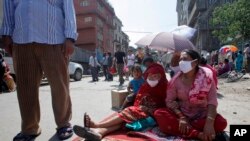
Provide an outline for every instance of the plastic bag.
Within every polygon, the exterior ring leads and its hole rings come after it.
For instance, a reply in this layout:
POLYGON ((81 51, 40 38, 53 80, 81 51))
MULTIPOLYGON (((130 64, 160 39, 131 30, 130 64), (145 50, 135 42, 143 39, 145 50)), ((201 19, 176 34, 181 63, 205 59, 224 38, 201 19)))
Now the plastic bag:
POLYGON ((135 131, 141 131, 149 127, 152 127, 156 125, 156 124, 155 120, 151 117, 150 116, 148 117, 147 118, 138 120, 131 123, 127 123, 126 126, 128 128, 135 131))
POLYGON ((117 73, 117 71, 115 67, 111 67, 109 70, 110 74, 112 74, 112 75, 116 73, 117 73))
POLYGON ((129 70, 128 66, 124 66, 123 71, 125 73, 129 72, 129 70))

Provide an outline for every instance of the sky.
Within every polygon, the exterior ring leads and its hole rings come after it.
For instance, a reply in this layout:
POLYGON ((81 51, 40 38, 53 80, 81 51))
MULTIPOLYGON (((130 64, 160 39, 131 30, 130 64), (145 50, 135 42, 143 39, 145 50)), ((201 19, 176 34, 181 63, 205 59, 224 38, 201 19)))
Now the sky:
POLYGON ((122 21, 123 25, 122 30, 129 36, 130 42, 130 46, 136 47, 137 46, 133 44, 136 42, 141 38, 146 35, 152 33, 162 32, 166 31, 170 31, 176 27, 177 27, 177 21, 176 4, 176 0, 108 0, 115 10, 115 12, 118 18, 122 21), (149 33, 135 33, 137 32, 151 32, 149 33))

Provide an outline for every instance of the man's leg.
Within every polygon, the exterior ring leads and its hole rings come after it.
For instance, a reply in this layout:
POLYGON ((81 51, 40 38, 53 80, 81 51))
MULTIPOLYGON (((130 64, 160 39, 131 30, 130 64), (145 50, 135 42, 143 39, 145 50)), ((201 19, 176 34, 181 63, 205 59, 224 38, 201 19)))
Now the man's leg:
POLYGON ((93 67, 91 67, 91 71, 92 81, 95 81, 95 68, 93 67))
POLYGON ((41 45, 41 43, 39 47, 36 51, 36 53, 39 57, 39 60, 41 63, 42 68, 45 74, 48 79, 51 89, 52 93, 52 104, 56 123, 59 129, 60 128, 70 126, 70 122, 72 114, 71 103, 71 101, 69 93, 69 77, 68 68, 69 58, 65 57, 62 51, 63 45, 41 45))
POLYGON ((247 58, 247 71, 250 75, 250 58, 247 58))
POLYGON ((98 68, 99 67, 94 67, 94 77, 96 81, 100 80, 98 78, 98 71, 99 73, 98 68))
POLYGON ((39 97, 38 96, 40 83, 42 76, 42 71, 39 63, 34 53, 34 49, 38 47, 32 44, 27 44, 25 45, 14 45, 13 48, 13 59, 14 67, 16 75, 17 89, 17 96, 19 104, 22 121, 22 130, 21 132, 25 134, 39 134, 41 131, 39 127, 40 115, 39 97))
POLYGON ((117 69, 119 77, 119 80, 120 84, 123 84, 124 81, 123 76, 123 70, 124 64, 117 64, 117 69))

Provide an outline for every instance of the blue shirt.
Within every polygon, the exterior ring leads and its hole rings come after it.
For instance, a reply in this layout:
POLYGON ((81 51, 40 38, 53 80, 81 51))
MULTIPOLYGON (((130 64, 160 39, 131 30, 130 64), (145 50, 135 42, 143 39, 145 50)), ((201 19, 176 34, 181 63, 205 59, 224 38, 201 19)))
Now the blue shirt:
POLYGON ((131 87, 132 85, 133 93, 136 94, 137 94, 141 86, 144 82, 144 79, 142 78, 138 79, 134 79, 130 81, 131 87))
POLYGON ((3 4, 4 6, 4 16, 1 31, 1 35, 7 35, 12 36, 13 41, 20 44, 36 42, 38 43, 53 44, 63 44, 66 38, 71 38, 75 40, 77 39, 77 33, 75 13, 74 7, 73 0, 4 0, 3 4))

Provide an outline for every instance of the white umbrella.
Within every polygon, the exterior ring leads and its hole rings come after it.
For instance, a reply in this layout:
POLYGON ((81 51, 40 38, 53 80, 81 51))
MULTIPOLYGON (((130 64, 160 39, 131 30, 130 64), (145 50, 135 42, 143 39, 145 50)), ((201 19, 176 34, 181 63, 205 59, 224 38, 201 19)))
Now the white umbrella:
POLYGON ((145 36, 135 43, 135 44, 139 46, 144 47, 148 46, 150 48, 162 51, 181 51, 185 49, 195 49, 194 45, 186 38, 169 32, 160 32, 162 33, 154 34, 150 34, 145 36))
POLYGON ((172 30, 171 33, 177 34, 178 35, 183 36, 189 39, 193 39, 191 38, 196 34, 194 33, 198 30, 194 28, 191 28, 191 27, 184 25, 180 25, 182 26, 179 26, 172 30))

